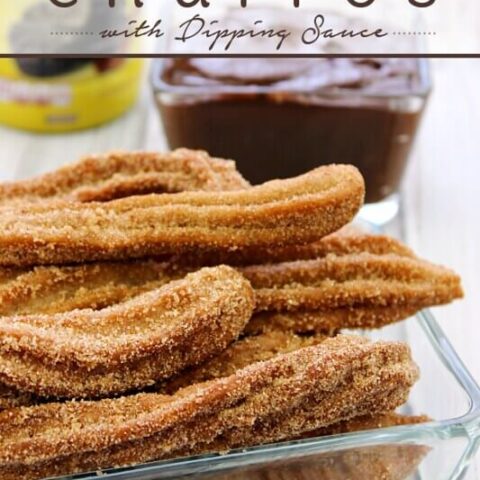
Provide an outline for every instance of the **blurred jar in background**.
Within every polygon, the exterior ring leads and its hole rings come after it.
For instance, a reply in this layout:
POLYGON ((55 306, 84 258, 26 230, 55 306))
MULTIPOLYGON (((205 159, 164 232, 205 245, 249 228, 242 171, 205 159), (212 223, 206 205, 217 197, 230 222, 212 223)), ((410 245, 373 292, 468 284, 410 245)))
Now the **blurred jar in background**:
POLYGON ((0 59, 0 123, 17 128, 40 132, 64 132, 92 127, 114 119, 128 110, 135 102, 138 96, 142 69, 141 60, 99 58, 94 59, 64 58, 27 58, 23 59, 0 59))
POLYGON ((97 35, 88 35, 84 33, 98 31, 104 26, 121 24, 126 21, 128 10, 121 1, 114 10, 109 8, 107 2, 84 2, 77 5, 74 11, 56 7, 49 2, 34 0, 18 0, 13 4, 1 6, 0 25, 0 51, 10 51, 16 54, 46 53, 51 52, 61 54, 62 58, 34 56, 0 60, 0 123, 19 128, 40 132, 62 132, 92 127, 116 118, 130 108, 138 97, 141 76, 142 64, 140 60, 110 58, 127 47, 128 39, 117 38, 99 46, 97 35), (91 52, 95 58, 83 53, 79 59, 78 52, 91 52))

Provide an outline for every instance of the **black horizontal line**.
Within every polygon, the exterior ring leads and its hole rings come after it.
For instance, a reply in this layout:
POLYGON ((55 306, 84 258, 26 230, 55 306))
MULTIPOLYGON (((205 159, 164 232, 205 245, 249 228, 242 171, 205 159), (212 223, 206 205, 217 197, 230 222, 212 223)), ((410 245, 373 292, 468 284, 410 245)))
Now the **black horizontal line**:
POLYGON ((145 58, 188 58, 192 57, 201 58, 303 58, 370 58, 374 57, 379 58, 480 58, 480 53, 429 53, 422 53, 418 54, 408 53, 375 53, 375 52, 363 54, 334 54, 330 53, 326 54, 232 54, 205 53, 203 54, 194 53, 162 54, 143 53, 131 54, 93 53, 54 53, 33 53, 11 54, 0 53, 0 58, 93 58, 145 58))

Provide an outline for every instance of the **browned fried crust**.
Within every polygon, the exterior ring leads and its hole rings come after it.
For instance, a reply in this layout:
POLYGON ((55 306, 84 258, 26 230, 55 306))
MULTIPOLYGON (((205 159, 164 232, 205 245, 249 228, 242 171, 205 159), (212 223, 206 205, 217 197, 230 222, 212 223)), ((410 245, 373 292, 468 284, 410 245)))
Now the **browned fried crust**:
MULTIPOLYGON (((199 366, 181 373, 178 377, 162 385, 161 392, 172 394, 185 387, 217 378, 222 378, 233 374, 237 371, 256 362, 269 360, 279 355, 291 352, 308 346, 317 345, 329 338, 324 335, 302 336, 279 330, 270 330, 253 337, 247 337, 239 340, 219 355, 199 366)), ((405 416, 390 412, 377 415, 366 415, 340 422, 303 434, 300 438, 316 437, 372 429, 426 422, 430 420, 427 416, 405 416)), ((224 451, 236 446, 241 446, 246 443, 236 443, 233 439, 241 435, 243 442, 248 435, 248 445, 267 443, 270 437, 262 436, 258 429, 250 432, 237 432, 233 429, 235 435, 222 433, 219 439, 177 452, 182 456, 206 452, 224 451)), ((270 429, 276 426, 277 430, 285 430, 291 428, 291 423, 298 423, 299 419, 310 416, 316 405, 312 405, 290 418, 285 419, 281 414, 277 420, 271 418, 267 429, 264 425, 263 431, 271 435, 270 429)))
POLYGON ((234 161, 211 158, 206 152, 180 149, 170 153, 130 152, 114 152, 103 155, 89 156, 77 162, 33 179, 0 184, 0 205, 11 205, 17 202, 35 202, 49 200, 73 200, 82 202, 107 201, 128 196, 152 193, 174 193, 182 191, 225 191, 246 188, 250 185, 236 170, 234 161))
MULTIPOLYGON (((319 403, 323 397, 314 396, 285 415, 285 412, 272 414, 264 418, 253 426, 249 425, 240 427, 233 426, 210 442, 203 442, 199 445, 191 446, 179 451, 176 456, 192 455, 207 452, 222 452, 248 445, 268 444, 277 442, 279 438, 288 439, 297 436, 296 432, 311 431, 313 425, 323 417, 324 406, 320 407, 319 403)), ((355 412, 367 412, 374 414, 380 411, 391 410, 404 403, 407 399, 409 393, 401 392, 391 386, 393 381, 389 376, 393 373, 391 372, 381 381, 387 383, 380 388, 382 393, 379 397, 374 394, 368 395, 364 398, 355 400, 355 412)), ((339 411, 344 407, 352 392, 345 392, 339 389, 337 398, 330 405, 332 409, 339 411)), ((363 386, 367 389, 376 389, 368 380, 363 386)), ((394 378, 399 372, 393 372, 394 378)))
POLYGON ((231 192, 189 192, 131 197, 105 203, 66 203, 52 208, 47 205, 34 204, 16 208, 3 208, 0 217, 0 264, 21 266, 132 258, 200 250, 211 251, 252 250, 274 244, 279 245, 313 242, 333 232, 350 221, 361 206, 364 194, 363 178, 355 167, 336 165, 319 168, 294 179, 272 181, 249 189, 231 192))
POLYGON ((0 380, 10 387, 44 396, 72 398, 102 396, 145 387, 174 374, 188 366, 197 364, 220 352, 239 336, 249 319, 253 309, 253 293, 247 281, 233 269, 226 266, 202 269, 180 280, 134 298, 128 302, 96 312, 89 310, 74 311, 51 316, 39 315, 0 318, 0 380))
POLYGON ((31 479, 117 465, 126 465, 170 456, 186 448, 195 449, 201 443, 223 439, 222 443, 229 448, 235 444, 249 445, 252 431, 271 441, 277 441, 359 415, 394 409, 406 400, 409 389, 417 378, 418 372, 410 357, 409 349, 404 344, 384 342, 370 343, 361 338, 340 336, 317 345, 276 357, 271 360, 254 364, 238 371, 232 376, 183 389, 172 396, 148 394, 94 402, 77 402, 16 409, 1 413, 0 418, 4 434, 0 440, 0 476, 5 480, 17 478, 31 479), (292 420, 284 430, 278 423, 279 418, 292 420), (308 416, 301 417, 300 413, 309 411, 308 416), (273 429, 265 430, 273 422, 273 429))

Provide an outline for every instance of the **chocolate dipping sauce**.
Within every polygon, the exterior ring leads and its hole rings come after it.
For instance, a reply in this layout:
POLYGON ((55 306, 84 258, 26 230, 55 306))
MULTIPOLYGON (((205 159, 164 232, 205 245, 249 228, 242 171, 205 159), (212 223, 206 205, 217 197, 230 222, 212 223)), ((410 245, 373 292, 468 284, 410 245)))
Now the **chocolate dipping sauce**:
POLYGON ((254 184, 271 179, 294 176, 323 164, 346 163, 357 165, 365 177, 367 188, 367 202, 378 202, 398 190, 429 90, 423 86, 421 63, 415 59, 308 59, 184 58, 163 62, 158 72, 157 99, 170 147, 201 148, 216 156, 236 159, 239 170, 254 184))

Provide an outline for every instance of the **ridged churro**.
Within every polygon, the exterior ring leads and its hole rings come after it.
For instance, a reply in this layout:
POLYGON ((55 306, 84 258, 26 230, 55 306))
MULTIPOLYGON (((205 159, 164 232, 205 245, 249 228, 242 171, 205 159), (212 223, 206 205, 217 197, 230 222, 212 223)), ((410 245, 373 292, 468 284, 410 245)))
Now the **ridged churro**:
MULTIPOLYGON (((42 266, 29 269, 0 268, 0 315, 5 316, 36 313, 59 313, 78 308, 87 308, 100 309, 128 299, 143 292, 159 286, 183 274, 180 270, 189 269, 194 265, 202 266, 218 264, 219 256, 207 258, 198 255, 187 258, 183 257, 171 259, 167 262, 156 260, 120 262, 101 262, 72 266, 42 266)), ((324 238, 315 244, 297 247, 271 248, 261 253, 257 252, 258 258, 251 256, 250 261, 256 260, 260 263, 270 263, 294 259, 322 258, 332 254, 339 255, 364 252, 380 255, 391 253, 408 256, 414 256, 410 249, 396 240, 385 236, 358 232, 349 227, 324 238)), ((222 258, 234 265, 244 263, 246 259, 231 253, 222 258)))
MULTIPOLYGON (((428 306, 444 304, 463 296, 460 278, 450 270, 413 257, 398 256, 394 254, 378 255, 366 253, 338 256, 328 256, 321 259, 242 267, 241 272, 251 283, 255 290, 257 311, 307 311, 368 308, 379 309, 390 307, 394 309, 419 310, 428 306)), ((380 326, 381 322, 372 321, 368 324, 357 322, 358 318, 369 319, 364 310, 360 315, 353 311, 354 324, 344 323, 342 327, 380 326)))
MULTIPOLYGON (((253 284, 256 290, 258 314, 253 317, 247 328, 248 333, 265 330, 271 323, 274 328, 302 332, 312 331, 329 332, 344 328, 375 328, 408 318, 423 308, 451 301, 462 296, 460 280, 453 272, 416 258, 385 255, 358 254, 342 256, 329 256, 319 260, 253 266, 239 269, 253 284)), ((0 315, 6 316, 37 313, 51 314, 84 308, 100 309, 128 299, 186 275, 191 268, 179 267, 169 262, 159 262, 151 260, 125 263, 103 263, 56 267, 38 267, 20 274, 16 278, 0 282, 0 315)))
POLYGON ((73 200, 82 202, 107 201, 124 197, 154 193, 174 193, 184 191, 226 191, 247 188, 250 184, 237 172, 234 161, 211 158, 206 152, 180 149, 166 154, 143 152, 114 152, 107 154, 86 157, 76 163, 62 167, 55 171, 32 179, 0 184, 0 205, 10 205, 22 202, 36 202, 50 200, 73 200))
MULTIPOLYGON (((254 317, 248 327, 250 333, 266 328, 270 322, 287 330, 328 332, 344 328, 363 328, 378 327, 407 318, 423 308, 449 302, 462 296, 461 282, 458 276, 445 268, 433 265, 416 257, 400 243, 387 237, 368 234, 349 235, 339 232, 319 241, 315 250, 323 252, 318 259, 257 265, 237 268, 253 283, 256 290, 259 314, 254 317)), ((57 313, 79 308, 100 309, 114 304, 182 277, 197 267, 172 261, 141 260, 128 262, 102 262, 72 266, 42 266, 31 269, 0 269, 4 278, 0 280, 0 315, 6 316, 36 313, 57 313)))
MULTIPOLYGON (((185 450, 181 450, 181 456, 197 454, 208 452, 225 452, 235 448, 240 448, 246 445, 257 445, 274 443, 285 439, 289 439, 299 434, 294 432, 310 431, 313 425, 323 418, 325 405, 321 405, 324 396, 315 396, 288 412, 277 413, 266 416, 255 423, 254 428, 250 425, 238 427, 232 426, 211 442, 205 442, 195 446, 188 446, 185 450)), ((341 411, 350 402, 350 409, 355 402, 354 408, 358 412, 370 412, 377 413, 397 408, 407 400, 408 392, 401 393, 396 387, 392 387, 392 376, 396 377, 399 372, 393 370, 381 376, 381 382, 386 384, 382 387, 376 385, 378 380, 362 382, 364 390, 371 390, 370 394, 363 398, 357 398, 354 403, 350 396, 353 392, 338 388, 335 393, 336 397, 331 403, 327 402, 332 408, 341 411), (377 387, 382 394, 374 393, 377 387)), ((403 372, 397 376, 400 385, 404 388, 406 383, 403 372)), ((411 379, 407 381, 410 386, 411 379)))
MULTIPOLYGON (((155 387, 155 391, 172 394, 184 387, 218 378, 226 377, 233 374, 238 370, 256 362, 268 360, 278 355, 291 352, 308 346, 317 345, 329 337, 325 335, 319 335, 300 336, 291 332, 280 329, 274 330, 270 328, 266 331, 254 336, 245 337, 236 341, 222 352, 197 366, 184 370, 170 380, 163 382, 155 387)), ((34 405, 39 403, 39 399, 30 395, 17 393, 14 389, 0 385, 0 410, 20 406, 34 405)))
POLYGON ((239 336, 249 319, 253 309, 253 293, 247 281, 229 266, 201 270, 182 279, 136 297, 122 304, 99 311, 81 310, 51 316, 39 315, 0 318, 0 381, 11 387, 38 395, 65 398, 99 397, 145 387, 173 375, 188 366, 197 364, 220 352, 239 336))
POLYGON ((248 446, 254 437, 262 436, 266 441, 277 441, 367 413, 374 414, 393 409, 405 401, 409 390, 417 378, 418 372, 410 357, 409 349, 404 344, 385 342, 371 343, 361 338, 340 336, 316 345, 278 356, 269 361, 256 363, 238 371, 230 377, 214 380, 182 389, 174 395, 147 394, 93 402, 72 402, 17 409, 0 413, 3 434, 0 440, 0 477, 4 480, 16 478, 33 479, 82 471, 95 470, 114 465, 126 465, 167 457, 220 442, 228 449, 235 445, 248 446))
POLYGON ((301 176, 292 179, 272 181, 249 189, 230 192, 189 192, 131 197, 104 203, 95 202, 83 204, 72 202, 52 208, 47 205, 34 204, 2 209, 0 219, 0 264, 6 266, 19 266, 74 263, 98 260, 114 260, 203 250, 213 252, 249 250, 274 244, 283 245, 313 242, 333 232, 350 221, 361 206, 364 194, 363 178, 355 167, 336 165, 319 168, 301 176))

